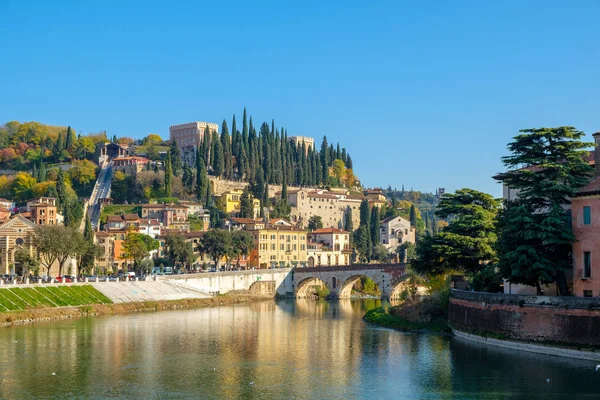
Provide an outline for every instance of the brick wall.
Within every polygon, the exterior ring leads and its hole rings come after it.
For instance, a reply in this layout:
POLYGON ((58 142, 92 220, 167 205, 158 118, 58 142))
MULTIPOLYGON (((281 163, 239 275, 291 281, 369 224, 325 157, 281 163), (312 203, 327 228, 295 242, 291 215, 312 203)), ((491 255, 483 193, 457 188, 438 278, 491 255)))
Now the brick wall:
POLYGON ((600 346, 600 305, 599 300, 568 297, 528 296, 481 293, 452 290, 449 308, 449 322, 452 327, 461 331, 486 335, 495 334, 507 339, 575 345, 585 345, 600 346))

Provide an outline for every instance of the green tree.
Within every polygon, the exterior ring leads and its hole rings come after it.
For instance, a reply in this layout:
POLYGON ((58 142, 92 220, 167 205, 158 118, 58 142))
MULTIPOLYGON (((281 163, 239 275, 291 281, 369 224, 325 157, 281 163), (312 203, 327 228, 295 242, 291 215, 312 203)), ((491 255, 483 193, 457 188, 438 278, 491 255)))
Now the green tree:
POLYGON ((232 245, 230 232, 219 229, 210 229, 200 239, 197 247, 199 252, 203 254, 208 254, 215 263, 215 267, 219 267, 219 263, 222 258, 231 252, 231 245, 232 245))
POLYGON ((496 216, 499 209, 499 202, 490 195, 471 189, 461 189, 452 194, 447 194, 441 200, 435 212, 440 218, 453 217, 451 223, 435 236, 425 235, 417 244, 417 258, 410 264, 416 272, 437 275, 447 273, 454 270, 462 271, 472 276, 478 273, 485 264, 496 262, 496 216))
POLYGON ((201 156, 199 147, 196 155, 196 195, 198 200, 202 200, 205 199, 206 193, 206 188, 208 185, 208 180, 205 162, 201 156))
POLYGON ((68 126, 66 134, 65 145, 65 149, 70 151, 74 150, 77 140, 75 132, 72 130, 70 126, 68 126))
POLYGON ((517 200, 507 202, 499 218, 499 267, 501 275, 510 282, 535 286, 541 294, 541 285, 556 282, 561 295, 568 295, 568 290, 565 272, 570 269, 570 254, 575 237, 571 231, 571 221, 564 211, 570 204, 570 200, 577 190, 587 184, 592 175, 592 167, 585 161, 586 149, 592 144, 582 142, 583 132, 577 130, 573 127, 566 126, 554 128, 523 129, 508 146, 511 155, 503 157, 502 161, 507 168, 507 172, 500 174, 495 178, 510 188, 519 190, 517 200))
POLYGON ((326 184, 329 173, 329 150, 326 136, 324 136, 322 141, 320 154, 322 173, 322 182, 326 184))
POLYGON ((373 207, 371 214, 370 226, 371 240, 374 246, 380 242, 380 224, 379 211, 379 207, 373 207))
POLYGON ((344 221, 343 225, 344 229, 345 230, 351 233, 354 231, 353 226, 352 214, 352 210, 350 206, 347 206, 347 207, 344 213, 344 221))
POLYGON ((73 160, 72 164, 73 166, 68 172, 70 178, 72 182, 76 182, 81 185, 86 185, 92 181, 96 179, 96 174, 97 166, 92 162, 88 160, 73 160))
POLYGON ((193 263, 195 258, 192 243, 186 241, 184 237, 180 235, 168 234, 165 238, 165 254, 167 258, 173 266, 190 265, 193 263))
POLYGON ((129 232, 126 236, 124 242, 123 240, 122 248, 124 252, 124 258, 133 260, 134 264, 134 268, 139 274, 141 271, 141 266, 140 264, 142 260, 148 257, 150 252, 159 249, 159 241, 147 235, 135 232, 129 232))
POLYGON ((416 227, 417 225, 417 217, 416 208, 414 204, 411 204, 410 211, 410 223, 412 227, 416 227))
POLYGON ((25 276, 29 275, 29 272, 37 269, 40 264, 40 260, 33 255, 29 254, 29 252, 23 249, 19 249, 21 250, 16 251, 14 255, 14 261, 20 265, 21 269, 21 275, 25 276))
POLYGON ((400 245, 399 245, 396 252, 397 252, 400 262, 408 262, 416 257, 416 245, 410 242, 406 242, 400 245))
POLYGON ((232 244, 231 248, 234 249, 232 254, 232 258, 236 258, 236 263, 239 268, 240 262, 240 257, 243 256, 248 257, 252 251, 254 243, 252 235, 248 232, 243 230, 237 230, 231 233, 231 240, 232 244))
POLYGON ((212 166, 214 175, 218 177, 222 176, 225 170, 225 166, 224 155, 223 147, 217 133, 213 131, 212 143, 213 141, 213 162, 212 166))
POLYGON ((84 242, 83 235, 73 228, 61 225, 41 225, 36 227, 34 241, 42 264, 47 270, 47 276, 50 276, 50 270, 53 264, 57 262, 59 266, 59 275, 63 275, 64 269, 68 260, 77 255, 84 246, 84 242))
POLYGON ((165 188, 165 196, 167 197, 171 197, 172 195, 172 189, 173 171, 172 166, 171 153, 167 153, 167 157, 165 163, 165 176, 164 180, 165 188))
POLYGON ((312 215, 309 219, 308 224, 308 231, 312 231, 323 228, 323 224, 321 216, 316 215, 312 215))
POLYGON ((247 188, 245 188, 242 193, 240 197, 240 218, 254 218, 254 211, 253 202, 249 192, 247 188))
POLYGON ((291 206, 288 204, 287 199, 280 199, 275 202, 275 204, 271 213, 271 217, 276 218, 283 218, 289 220, 290 218, 291 210, 291 206))
POLYGON ((371 245, 369 228, 365 225, 361 225, 353 234, 353 242, 354 248, 358 254, 360 262, 364 263, 369 261, 370 259, 371 245))
POLYGON ((180 177, 183 169, 183 165, 179 149, 179 148, 175 139, 171 143, 168 155, 170 156, 170 162, 173 176, 180 177))

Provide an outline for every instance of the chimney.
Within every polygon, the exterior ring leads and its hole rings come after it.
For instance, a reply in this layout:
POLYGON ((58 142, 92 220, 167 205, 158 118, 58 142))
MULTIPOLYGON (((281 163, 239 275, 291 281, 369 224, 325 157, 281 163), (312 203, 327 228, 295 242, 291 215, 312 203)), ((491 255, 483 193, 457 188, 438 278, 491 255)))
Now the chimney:
POLYGON ((595 145, 594 155, 595 169, 594 176, 596 177, 600 176, 600 132, 597 132, 592 135, 594 139, 595 145))

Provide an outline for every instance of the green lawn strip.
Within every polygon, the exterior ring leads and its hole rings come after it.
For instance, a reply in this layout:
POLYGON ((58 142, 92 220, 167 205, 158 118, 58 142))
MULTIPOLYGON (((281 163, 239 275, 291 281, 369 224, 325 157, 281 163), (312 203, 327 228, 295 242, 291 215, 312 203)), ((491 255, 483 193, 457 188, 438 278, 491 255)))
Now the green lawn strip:
POLYGON ((2 289, 2 294, 12 302, 20 309, 24 310, 25 309, 32 308, 31 305, 17 295, 16 295, 9 289, 4 289, 3 291, 2 289))
POLYGON ((19 310, 18 306, 15 304, 10 300, 4 296, 3 296, 2 292, 4 292, 4 290, 0 290, 0 303, 4 309, 10 311, 15 310, 19 310))
POLYGON ((15 295, 19 297, 25 301, 32 307, 38 308, 39 307, 44 307, 44 305, 40 303, 38 299, 34 297, 33 297, 22 288, 11 288, 7 290, 12 291, 15 295))
POLYGON ((23 288, 22 290, 29 294, 30 296, 35 298, 39 303, 49 307, 56 307, 57 305, 50 299, 41 292, 39 291, 39 287, 31 287, 27 288, 23 288))
POLYGON ((106 296, 101 292, 94 287, 90 285, 86 285, 81 288, 85 290, 91 295, 97 299, 99 303, 106 304, 111 304, 113 303, 111 299, 106 296))
POLYGON ((73 297, 81 303, 79 304, 93 304, 97 303, 96 299, 95 299, 86 292, 81 290, 81 286, 70 286, 69 288, 65 287, 62 289, 68 289, 68 294, 73 297))
POLYGON ((367 312, 363 318, 365 322, 371 323, 388 328, 397 329, 404 331, 418 331, 441 332, 449 331, 448 325, 444 322, 438 321, 430 323, 424 323, 412 322, 394 315, 389 314, 381 307, 367 312))
POLYGON ((58 287, 50 288, 56 290, 57 294, 63 298, 68 304, 68 305, 73 306, 81 305, 81 300, 75 295, 70 292, 70 287, 64 286, 56 286, 58 287))
POLYGON ((80 286, 76 287, 76 289, 81 296, 87 298, 85 299, 89 299, 87 304, 102 304, 103 300, 87 289, 92 287, 88 285, 84 285, 86 286, 80 286))
POLYGON ((50 299, 58 306, 69 306, 70 304, 65 301, 61 295, 61 293, 56 293, 56 290, 49 290, 51 289, 55 289, 57 288, 44 287, 40 287, 42 288, 38 288, 38 290, 50 299))

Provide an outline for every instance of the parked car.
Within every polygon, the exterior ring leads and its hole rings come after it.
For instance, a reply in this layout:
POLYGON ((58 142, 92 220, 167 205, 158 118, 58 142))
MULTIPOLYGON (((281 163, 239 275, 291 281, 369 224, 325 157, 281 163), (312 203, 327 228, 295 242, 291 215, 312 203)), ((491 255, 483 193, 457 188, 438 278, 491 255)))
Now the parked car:
POLYGON ((72 276, 58 276, 55 278, 55 282, 60 283, 70 283, 74 282, 75 278, 72 276))

